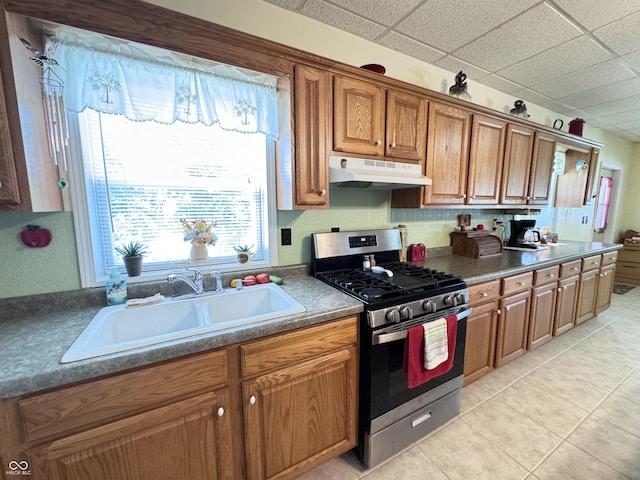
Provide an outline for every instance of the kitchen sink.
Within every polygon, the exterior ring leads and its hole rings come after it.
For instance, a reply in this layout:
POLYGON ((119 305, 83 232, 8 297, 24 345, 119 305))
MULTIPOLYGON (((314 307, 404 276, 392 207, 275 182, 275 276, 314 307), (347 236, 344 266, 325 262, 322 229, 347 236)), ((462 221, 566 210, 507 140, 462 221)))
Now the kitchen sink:
POLYGON ((174 340, 269 320, 304 312, 305 308, 274 283, 267 283, 243 288, 242 290, 227 289, 217 294, 209 293, 184 299, 169 300, 159 304, 127 309, 124 305, 113 306, 102 308, 63 356, 60 363, 66 363, 174 340))

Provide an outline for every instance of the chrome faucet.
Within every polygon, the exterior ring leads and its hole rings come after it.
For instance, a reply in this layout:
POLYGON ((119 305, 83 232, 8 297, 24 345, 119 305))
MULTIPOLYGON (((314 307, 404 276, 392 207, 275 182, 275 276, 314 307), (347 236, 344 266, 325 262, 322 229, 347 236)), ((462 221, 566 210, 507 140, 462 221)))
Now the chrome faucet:
POLYGON ((178 274, 172 274, 168 275, 167 280, 169 283, 173 283, 178 280, 179 280, 185 283, 194 291, 195 295, 201 295, 204 293, 203 276, 199 270, 195 269, 186 269, 194 272, 193 280, 188 277, 184 275, 178 274))
POLYGON ((216 293, 220 293, 224 291, 224 289, 222 283, 222 278, 221 273, 217 271, 212 271, 211 275, 215 280, 216 283, 216 287, 214 291, 216 293))

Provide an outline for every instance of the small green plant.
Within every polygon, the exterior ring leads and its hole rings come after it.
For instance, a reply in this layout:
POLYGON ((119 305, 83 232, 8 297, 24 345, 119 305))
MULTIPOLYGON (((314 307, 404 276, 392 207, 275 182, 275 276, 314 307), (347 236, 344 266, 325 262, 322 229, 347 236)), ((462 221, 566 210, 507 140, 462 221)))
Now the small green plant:
POLYGON ((140 242, 134 242, 132 241, 127 244, 123 244, 119 246, 114 247, 115 250, 124 257, 135 257, 144 255, 147 251, 147 245, 140 242))
POLYGON ((242 245, 234 246, 233 249, 238 253, 246 252, 250 252, 254 245, 249 246, 246 244, 242 245))

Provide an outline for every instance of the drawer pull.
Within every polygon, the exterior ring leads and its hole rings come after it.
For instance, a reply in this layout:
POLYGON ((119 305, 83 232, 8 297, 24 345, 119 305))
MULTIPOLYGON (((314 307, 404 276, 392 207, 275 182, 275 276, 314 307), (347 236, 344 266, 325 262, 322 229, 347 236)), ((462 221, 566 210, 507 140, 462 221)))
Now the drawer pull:
POLYGON ((549 274, 548 277, 553 278, 556 276, 553 274, 549 274))
POLYGON ((480 295, 480 297, 484 297, 483 298, 488 296, 488 293, 484 292, 481 292, 480 295))
POLYGON ((256 397, 253 395, 252 394, 249 398, 249 402, 252 406, 253 405, 256 403, 256 397))
POLYGON ((225 412, 223 407, 219 407, 219 409, 217 411, 218 416, 221 417, 223 416, 225 412))
POLYGON ((518 282, 517 285, 522 286, 526 285, 526 283, 524 282, 518 282))
POLYGON ((571 269, 575 271, 579 270, 578 269, 578 267, 572 267, 571 269))

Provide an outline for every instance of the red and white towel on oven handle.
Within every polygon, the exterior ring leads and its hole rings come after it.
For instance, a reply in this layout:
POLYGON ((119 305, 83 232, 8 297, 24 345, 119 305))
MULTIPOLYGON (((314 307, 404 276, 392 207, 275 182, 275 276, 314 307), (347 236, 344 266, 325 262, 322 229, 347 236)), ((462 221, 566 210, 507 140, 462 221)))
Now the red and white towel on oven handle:
POLYGON ((448 354, 447 359, 433 368, 427 370, 424 365, 426 357, 425 353, 425 330, 423 325, 415 326, 408 330, 408 334, 405 340, 403 364, 403 372, 408 375, 408 388, 414 388, 449 371, 452 367, 454 358, 456 341, 457 327, 457 316, 453 314, 445 318, 447 339, 447 348, 448 354))

